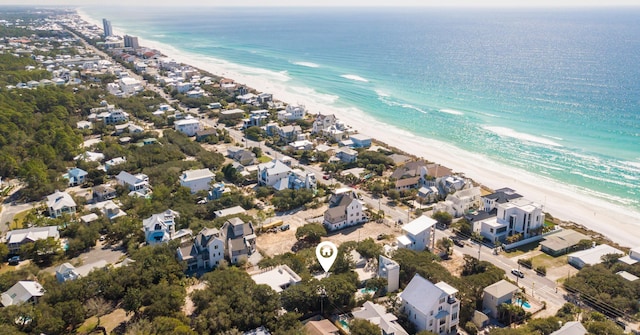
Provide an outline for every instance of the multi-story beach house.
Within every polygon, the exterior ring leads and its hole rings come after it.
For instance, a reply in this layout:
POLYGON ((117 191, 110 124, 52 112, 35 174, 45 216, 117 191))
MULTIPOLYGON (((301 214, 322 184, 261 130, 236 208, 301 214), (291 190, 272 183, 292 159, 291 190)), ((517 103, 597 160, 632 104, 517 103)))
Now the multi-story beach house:
POLYGON ((195 136, 197 132, 201 130, 201 125, 198 119, 192 118, 187 118, 175 121, 174 126, 175 130, 184 134, 190 137, 195 136))
POLYGON ((426 330, 438 334, 443 334, 456 333, 459 322, 460 301, 456 297, 458 290, 443 281, 434 284, 417 273, 399 296, 401 299, 401 309, 407 316, 410 322, 415 326, 418 331, 426 330))
POLYGON ((225 252, 224 248, 225 243, 219 230, 214 228, 203 228, 191 243, 185 244, 177 249, 178 260, 187 262, 187 269, 191 271, 199 269, 204 269, 208 270, 217 267, 224 260, 225 252))
POLYGON ((435 241, 435 227, 438 221, 423 215, 410 222, 402 227, 404 234, 397 238, 397 244, 399 248, 404 248, 416 251, 422 251, 428 248, 433 251, 435 241))
POLYGON ((56 189, 56 192, 48 196, 46 203, 49 214, 51 218, 57 218, 65 214, 73 215, 72 214, 76 213, 77 206, 73 198, 66 192, 62 192, 56 189))
POLYGON ((225 250, 231 264, 236 264, 243 260, 247 260, 249 256, 256 252, 256 237, 253 226, 250 221, 246 223, 239 218, 235 217, 228 220, 222 226, 221 230, 225 243, 225 250))
POLYGON ((293 106, 295 105, 287 105, 286 109, 277 113, 278 120, 285 121, 291 121, 300 119, 304 119, 306 115, 306 111, 305 106, 301 105, 293 106))
POLYGON ((367 221, 368 219, 364 212, 364 206, 363 202, 359 200, 354 190, 348 188, 336 189, 329 201, 329 208, 325 211, 323 224, 328 231, 334 231, 356 225, 367 221))
POLYGON ((127 187, 130 192, 130 195, 146 196, 150 191, 149 179, 147 175, 141 173, 139 174, 133 175, 125 171, 121 171, 115 178, 120 185, 127 187))
POLYGON ((496 204, 496 215, 482 220, 472 222, 473 227, 473 231, 481 234, 485 238, 493 243, 499 242, 505 242, 507 237, 517 234, 521 234, 523 239, 529 238, 540 234, 543 227, 545 216, 541 205, 523 198, 517 198, 510 201, 496 204))
POLYGON ((188 187, 192 194, 196 193, 200 191, 205 191, 210 189, 211 182, 214 180, 215 175, 208 169, 199 169, 197 170, 189 170, 183 172, 179 179, 181 186, 188 187))
POLYGON ((191 231, 187 229, 183 229, 177 232, 175 229, 176 224, 175 219, 179 217, 179 213, 170 209, 169 209, 164 212, 153 215, 143 221, 143 228, 147 244, 151 245, 165 242, 176 239, 181 239, 192 235, 191 231))

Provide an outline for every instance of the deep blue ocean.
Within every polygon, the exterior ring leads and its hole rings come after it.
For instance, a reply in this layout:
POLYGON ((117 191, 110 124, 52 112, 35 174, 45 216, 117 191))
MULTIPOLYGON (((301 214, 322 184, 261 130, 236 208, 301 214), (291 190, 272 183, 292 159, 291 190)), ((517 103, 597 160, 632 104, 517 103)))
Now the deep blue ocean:
POLYGON ((224 60, 251 68, 287 75, 287 84, 298 89, 305 88, 336 107, 355 107, 383 122, 421 136, 439 140, 503 163, 570 185, 580 190, 629 208, 640 209, 640 19, 640 9, 566 9, 544 10, 406 8, 402 9, 234 8, 83 8, 84 12, 95 19, 110 18, 115 29, 168 45, 187 53, 224 60))

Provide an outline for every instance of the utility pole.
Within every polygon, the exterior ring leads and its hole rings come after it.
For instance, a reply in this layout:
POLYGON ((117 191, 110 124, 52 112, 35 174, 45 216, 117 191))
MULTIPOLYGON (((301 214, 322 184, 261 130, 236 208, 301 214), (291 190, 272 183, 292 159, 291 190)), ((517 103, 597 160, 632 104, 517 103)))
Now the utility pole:
POLYGON ((481 257, 480 258, 481 254, 481 249, 482 245, 479 241, 478 257, 478 261, 480 261, 481 257))

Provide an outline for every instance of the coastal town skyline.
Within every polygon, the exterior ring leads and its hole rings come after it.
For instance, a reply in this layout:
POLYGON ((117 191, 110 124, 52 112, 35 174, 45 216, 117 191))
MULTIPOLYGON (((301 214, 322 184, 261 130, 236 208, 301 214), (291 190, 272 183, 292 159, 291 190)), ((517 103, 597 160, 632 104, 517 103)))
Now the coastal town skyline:
MULTIPOLYGON (((133 5, 128 1, 116 0, 109 3, 109 6, 141 7, 149 5, 168 7, 200 6, 205 7, 243 7, 247 6, 270 7, 446 7, 490 8, 494 7, 517 8, 551 8, 574 7, 610 7, 639 6, 638 1, 630 0, 619 0, 603 2, 598 0, 577 1, 573 0, 556 1, 548 0, 534 1, 530 0, 514 2, 507 0, 495 0, 479 2, 471 0, 459 0, 449 1, 445 3, 433 0, 422 1, 416 0, 403 0, 391 2, 381 0, 365 1, 355 0, 341 1, 337 0, 319 1, 315 0, 302 3, 294 0, 278 0, 266 2, 255 0, 241 0, 233 3, 214 1, 205 3, 193 0, 176 3, 168 0, 152 1, 137 1, 133 5)), ((103 2, 95 0, 86 1, 78 0, 54 0, 44 3, 38 0, 18 1, 1 1, 1 5, 34 5, 57 6, 90 6, 103 5, 103 2)))

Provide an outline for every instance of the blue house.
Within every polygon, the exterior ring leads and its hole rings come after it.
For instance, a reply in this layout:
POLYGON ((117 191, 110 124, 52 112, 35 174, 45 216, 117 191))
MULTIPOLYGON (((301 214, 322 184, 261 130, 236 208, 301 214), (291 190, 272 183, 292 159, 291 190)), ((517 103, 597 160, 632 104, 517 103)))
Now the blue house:
POLYGON ((360 134, 354 134, 349 137, 353 144, 354 149, 355 148, 366 148, 371 146, 372 141, 370 137, 360 134))
POLYGON ((69 186, 75 186, 84 184, 88 173, 85 171, 81 169, 77 168, 71 168, 67 173, 63 175, 63 178, 68 179, 69 183, 69 186))
POLYGON ((213 184, 212 188, 208 193, 208 200, 214 200, 218 199, 222 196, 225 191, 225 184, 221 182, 213 184))

